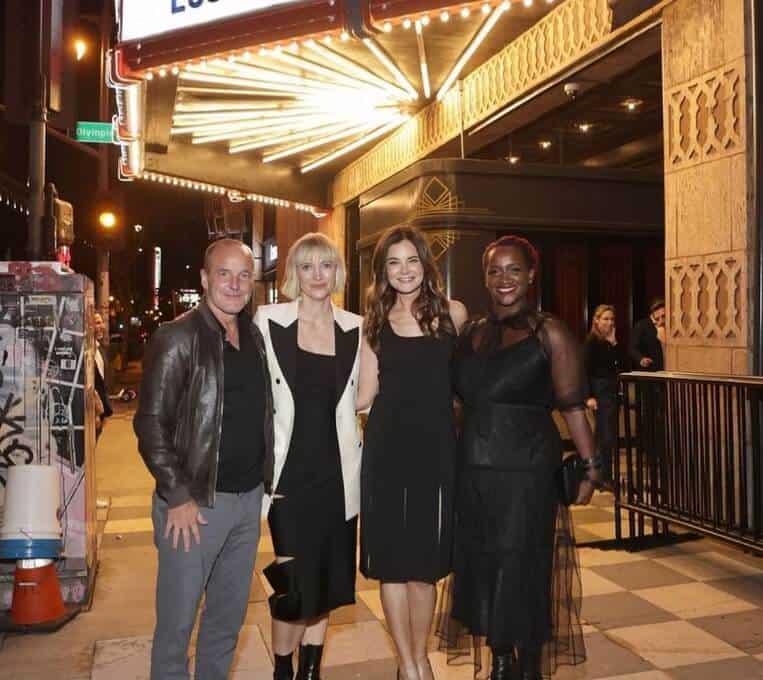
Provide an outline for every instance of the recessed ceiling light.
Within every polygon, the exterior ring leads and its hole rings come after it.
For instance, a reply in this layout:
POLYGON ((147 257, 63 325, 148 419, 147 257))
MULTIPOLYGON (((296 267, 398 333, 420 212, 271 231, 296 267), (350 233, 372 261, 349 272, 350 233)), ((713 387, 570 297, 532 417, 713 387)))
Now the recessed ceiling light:
POLYGON ((387 33, 391 32, 393 27, 392 26, 391 22, 388 21, 383 23, 383 30, 386 34, 387 33))
POLYGON ((441 22, 445 23, 449 21, 450 17, 450 15, 448 11, 442 11, 440 14, 440 18, 441 22))
POLYGON ((586 122, 582 122, 577 124, 577 127, 579 131, 583 133, 587 133, 591 131, 592 127, 591 123, 586 122))
POLYGON ((460 16, 465 19, 469 17, 471 13, 471 11, 469 7, 463 7, 460 11, 460 16))
POLYGON ((402 23, 403 28, 407 30, 411 28, 412 22, 410 18, 405 18, 402 23))
POLYGON ((552 141, 545 139, 547 140, 541 140, 539 143, 539 147, 540 145, 541 149, 546 150, 550 149, 552 145, 552 141))
POLYGON ((621 103, 622 106, 626 108, 630 112, 634 112, 643 104, 642 100, 635 98, 628 98, 621 103))
POLYGON ((423 26, 428 26, 430 22, 430 17, 427 15, 425 15, 421 17, 420 21, 423 26))
POLYGON ((491 9, 491 6, 487 3, 486 3, 481 6, 481 9, 482 13, 486 15, 490 13, 491 9))

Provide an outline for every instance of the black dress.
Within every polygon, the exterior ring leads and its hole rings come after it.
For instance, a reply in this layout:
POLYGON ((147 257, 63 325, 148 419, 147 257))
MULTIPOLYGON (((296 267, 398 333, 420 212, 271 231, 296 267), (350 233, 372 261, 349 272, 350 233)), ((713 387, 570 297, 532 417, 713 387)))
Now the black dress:
MULTIPOLYGON (((572 337, 568 356, 551 357, 544 341, 545 326, 561 325, 554 319, 536 316, 517 342, 505 346, 499 322, 484 321, 466 332, 455 356, 455 387, 463 403, 463 427, 460 442, 461 463, 457 483, 456 531, 452 582, 446 591, 438 628, 452 657, 480 650, 483 644, 505 653, 515 648, 541 652, 543 674, 553 673, 558 663, 580 663, 586 658, 580 623, 580 582, 570 512, 558 503, 557 473, 562 457, 562 441, 551 415, 553 405, 582 407, 582 377, 572 337), (570 366, 569 377, 561 369, 570 366)), ((475 652, 474 664, 479 670, 481 654, 475 652)))
POLYGON ((403 337, 395 334, 388 322, 382 329, 379 357, 379 390, 370 413, 365 432, 361 478, 361 571, 366 577, 391 582, 423 581, 433 583, 450 572, 452 546, 453 488, 456 447, 450 365, 454 338, 450 336, 403 337))
POLYGON ((297 350, 294 427, 288 453, 268 517, 275 553, 279 557, 289 557, 294 559, 269 565, 264 572, 274 590, 269 602, 273 619, 295 621, 319 617, 338 607, 355 602, 355 572, 357 517, 345 521, 344 495, 335 417, 336 393, 335 357, 297 350))
POLYGON ((602 471, 606 479, 612 479, 614 454, 617 450, 619 401, 618 394, 618 375, 622 365, 620 347, 592 333, 587 336, 584 346, 584 362, 589 388, 589 395, 597 400, 597 409, 595 413, 595 431, 597 452, 602 456, 602 471))

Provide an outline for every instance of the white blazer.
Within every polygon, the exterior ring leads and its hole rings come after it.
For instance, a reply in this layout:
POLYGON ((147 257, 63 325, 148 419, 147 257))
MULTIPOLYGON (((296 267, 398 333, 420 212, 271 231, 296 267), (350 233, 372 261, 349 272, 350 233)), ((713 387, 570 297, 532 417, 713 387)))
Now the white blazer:
MULTIPOLYGON (((359 375, 362 317, 332 305, 335 322, 335 343, 337 387, 336 424, 344 489, 345 517, 349 520, 360 512, 360 474, 362 447, 362 436, 355 409, 359 375)), ((298 302, 261 306, 257 309, 254 320, 263 335, 272 387, 274 414, 274 474, 272 492, 276 491, 289 449, 293 430, 295 411, 293 392, 296 378, 296 370, 298 302)), ((263 516, 267 516, 272 498, 266 495, 263 504, 263 516)))

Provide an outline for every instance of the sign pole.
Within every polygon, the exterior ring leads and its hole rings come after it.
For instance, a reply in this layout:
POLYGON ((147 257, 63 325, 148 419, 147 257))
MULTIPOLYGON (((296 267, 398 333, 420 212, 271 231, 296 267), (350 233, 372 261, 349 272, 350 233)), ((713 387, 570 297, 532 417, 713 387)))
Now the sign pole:
POLYGON ((46 81, 44 51, 44 0, 37 0, 38 21, 37 46, 35 57, 35 90, 29 125, 29 180, 30 184, 27 250, 29 259, 33 261, 43 258, 42 232, 44 209, 44 186, 45 182, 47 110, 46 101, 46 81))

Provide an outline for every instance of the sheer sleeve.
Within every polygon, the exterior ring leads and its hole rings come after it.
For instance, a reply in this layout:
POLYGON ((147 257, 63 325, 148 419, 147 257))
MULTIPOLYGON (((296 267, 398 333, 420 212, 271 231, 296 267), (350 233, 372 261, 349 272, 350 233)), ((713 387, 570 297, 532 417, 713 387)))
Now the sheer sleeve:
POLYGON ((595 454, 595 441, 585 413, 586 382, 579 344, 564 323, 554 318, 548 318, 539 329, 539 336, 550 358, 552 377, 556 403, 565 420, 571 437, 580 455, 587 459, 595 454))
POLYGON ((567 327, 562 321, 551 317, 544 320, 538 330, 540 338, 550 359, 552 377, 556 406, 561 412, 585 409, 586 387, 587 383, 582 355, 579 344, 567 327))

